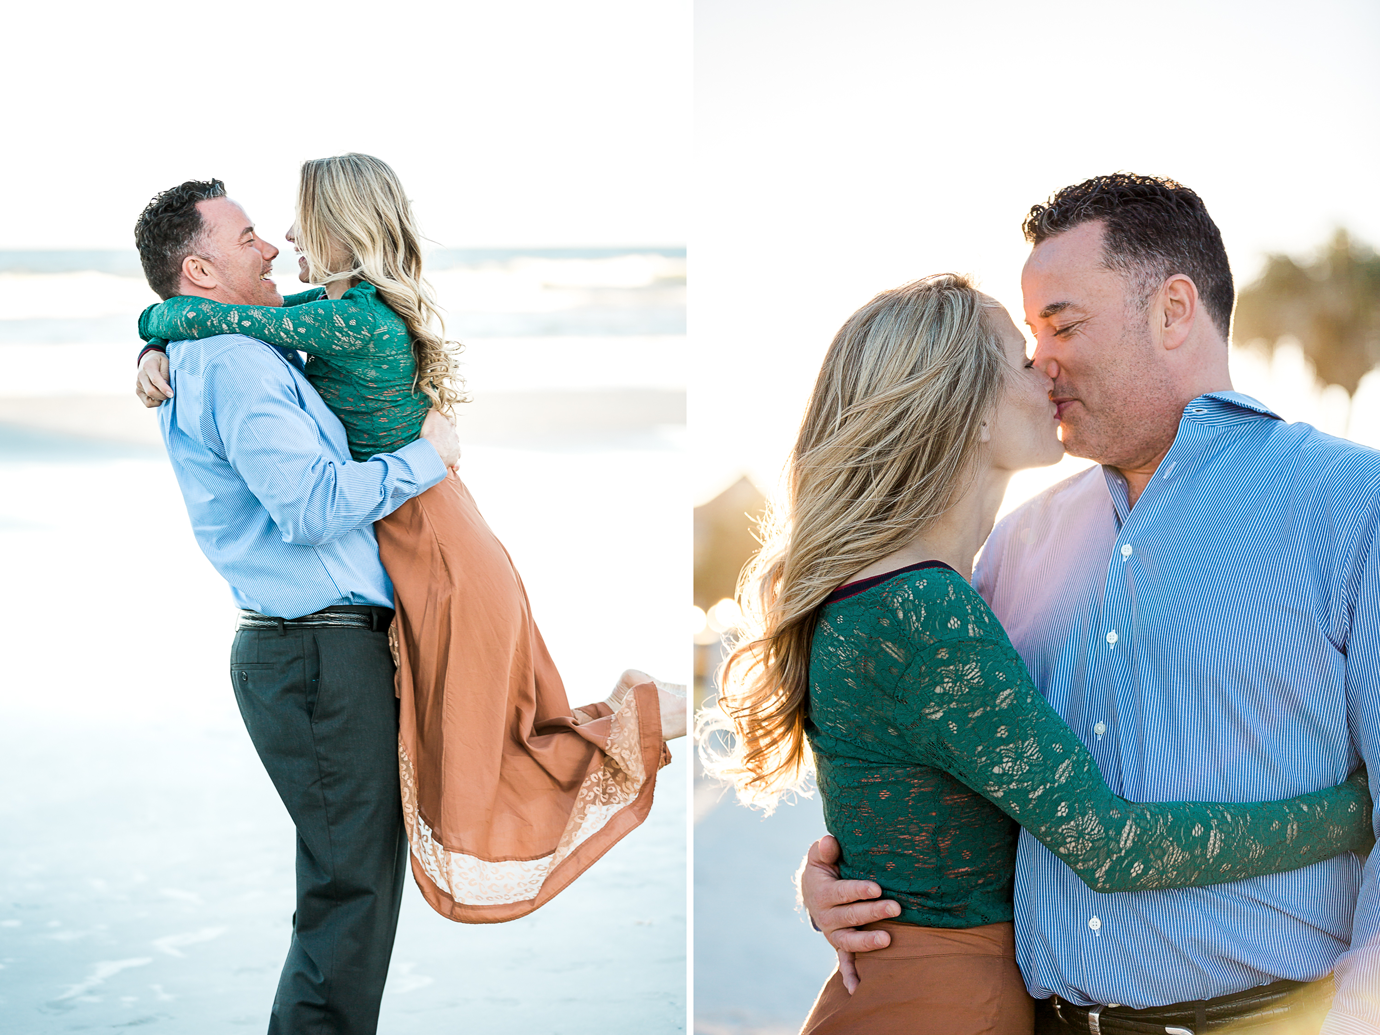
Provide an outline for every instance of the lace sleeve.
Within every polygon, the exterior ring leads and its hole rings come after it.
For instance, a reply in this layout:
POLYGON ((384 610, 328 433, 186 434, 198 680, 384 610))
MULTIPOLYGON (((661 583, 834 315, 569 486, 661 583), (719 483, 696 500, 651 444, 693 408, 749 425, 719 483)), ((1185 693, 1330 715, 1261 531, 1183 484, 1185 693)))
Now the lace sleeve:
POLYGON ((1249 803, 1133 803, 1111 794, 1089 752, 1036 690, 1023 663, 1009 644, 976 639, 946 641, 926 647, 910 664, 898 689, 911 731, 929 746, 930 762, 983 795, 1057 854, 1087 885, 1100 892, 1157 889, 1212 884, 1301 867, 1370 844, 1369 801, 1363 770, 1341 785, 1282 801, 1249 803))
POLYGON ((139 323, 139 333, 146 341, 155 338, 172 340, 204 338, 222 334, 243 334, 272 344, 322 356, 363 355, 375 351, 375 336, 382 330, 379 319, 369 306, 348 299, 301 302, 289 307, 231 305, 193 296, 176 296, 143 311, 139 323))

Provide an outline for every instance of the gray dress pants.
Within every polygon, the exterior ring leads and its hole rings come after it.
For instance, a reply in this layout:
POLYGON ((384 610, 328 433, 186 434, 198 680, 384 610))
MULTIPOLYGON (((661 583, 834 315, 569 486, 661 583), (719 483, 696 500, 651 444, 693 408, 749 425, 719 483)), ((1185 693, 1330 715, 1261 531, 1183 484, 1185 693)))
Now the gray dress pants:
POLYGON ((398 706, 386 633, 364 629, 288 626, 283 630, 239 630, 231 654, 231 677, 239 707, 254 746, 297 828, 297 904, 290 947, 280 978, 268 1030, 273 1035, 371 1035, 376 1031, 379 1006, 394 940, 407 867, 407 844, 401 810, 397 752, 398 706))

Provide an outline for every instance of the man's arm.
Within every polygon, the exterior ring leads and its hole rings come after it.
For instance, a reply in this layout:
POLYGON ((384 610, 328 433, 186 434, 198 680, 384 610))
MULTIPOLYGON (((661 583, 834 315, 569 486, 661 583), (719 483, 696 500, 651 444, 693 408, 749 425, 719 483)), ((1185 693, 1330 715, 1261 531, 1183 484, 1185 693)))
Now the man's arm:
MULTIPOLYGON (((1363 761, 1373 772, 1380 763, 1380 542, 1374 516, 1363 536, 1365 559, 1346 646, 1347 709, 1350 738, 1363 761)), ((1380 1031, 1380 850, 1372 848, 1366 861, 1354 917, 1350 950, 1340 957, 1334 970, 1336 994, 1321 1035, 1378 1035, 1380 1031)), ((1371 814, 1375 830, 1380 837, 1380 794, 1371 814)))
POLYGON ((858 931, 858 926, 899 916, 902 908, 893 900, 880 900, 881 888, 873 881, 841 880, 839 874, 840 845, 832 835, 826 835, 811 846, 797 874, 800 897, 814 926, 822 932, 838 953, 840 974, 850 995, 858 986, 859 980, 853 960, 854 953, 871 951, 889 946, 890 935, 883 931, 858 931))
POLYGON ((377 520, 445 478, 447 466, 458 461, 458 442, 448 421, 438 415, 423 428, 424 438, 365 462, 332 459, 323 452, 322 429, 298 401, 299 387, 279 355, 259 344, 248 344, 227 350, 206 367, 204 384, 198 386, 189 378, 181 378, 178 420, 207 411, 224 456, 269 513, 287 543, 317 546, 377 520), (189 384, 194 392, 204 392, 204 399, 188 398, 189 384))

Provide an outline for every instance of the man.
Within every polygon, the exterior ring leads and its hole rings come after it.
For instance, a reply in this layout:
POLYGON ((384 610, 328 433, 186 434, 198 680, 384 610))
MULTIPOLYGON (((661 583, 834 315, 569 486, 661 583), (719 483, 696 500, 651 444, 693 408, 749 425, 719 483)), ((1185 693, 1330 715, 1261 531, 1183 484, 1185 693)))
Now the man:
MULTIPOLYGON (((454 428, 433 410, 415 443, 364 463, 350 461, 343 427, 306 380, 298 354, 238 334, 169 343, 169 400, 160 408, 161 429, 201 548, 229 583, 242 613, 231 656, 231 682, 251 738, 297 828, 297 903, 291 944, 273 1007, 269 1032, 374 1033, 408 865, 397 766, 397 708, 387 634, 393 590, 379 560, 371 523, 443 479, 460 454, 454 428)), ((233 304, 282 305, 282 298, 269 276, 277 249, 259 238, 248 215, 214 181, 188 181, 155 197, 137 222, 136 241, 148 282, 160 296, 191 295, 233 304)))
MULTIPOLYGON (((1067 450, 1102 463, 1038 496, 1001 521, 985 546, 974 577, 1049 701, 1088 746, 1112 790, 1130 799, 1244 801, 1284 798, 1337 783, 1360 761, 1380 765, 1380 453, 1284 421, 1263 405, 1231 390, 1227 350, 1234 291, 1221 236, 1195 193, 1171 181, 1117 173, 1067 188, 1031 211, 1024 228, 1033 249, 1022 274, 1025 315, 1036 341, 1035 364, 1049 373, 1067 450)), ((1380 852, 1363 865, 1350 853, 1292 872, 1202 888, 1120 894, 1095 894, 1034 838, 1021 833, 1015 891, 1017 956, 1037 1009, 1037 1030, 1053 1032, 1205 1031, 1235 1021, 1260 1032, 1380 1033, 1380 852)), ((887 945, 887 935, 850 928, 898 913, 873 883, 837 881, 837 843, 830 837, 812 848, 801 878, 804 903, 838 950, 847 981, 856 986, 849 953, 887 945)))

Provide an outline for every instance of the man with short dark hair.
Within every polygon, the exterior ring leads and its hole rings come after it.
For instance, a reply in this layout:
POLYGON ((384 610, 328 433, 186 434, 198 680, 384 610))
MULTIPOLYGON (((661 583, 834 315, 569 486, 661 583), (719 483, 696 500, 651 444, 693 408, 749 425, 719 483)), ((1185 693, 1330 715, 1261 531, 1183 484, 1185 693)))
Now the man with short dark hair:
MULTIPOLYGON (((162 434, 186 502, 199 546, 228 582, 242 613, 229 667, 233 688, 250 737, 297 828, 297 902, 291 944, 273 1006, 269 1032, 373 1033, 391 952, 407 867, 397 762, 397 709, 387 631, 392 615, 393 588, 379 560, 371 523, 442 480, 459 455, 451 423, 432 410, 417 442, 362 463, 351 461, 343 427, 306 380, 299 355, 240 334, 168 343, 170 398, 159 409, 162 434)), ((155 197, 138 220, 135 238, 149 283, 161 296, 190 295, 233 304, 282 305, 270 272, 278 250, 257 236, 252 222, 218 180, 186 182, 155 197)))
MULTIPOLYGON (((1101 463, 1040 494, 997 524, 973 576, 1048 700, 1087 745, 1112 790, 1132 800, 1250 801, 1282 798, 1340 783, 1360 760, 1380 773, 1380 453, 1285 421, 1262 404, 1231 389, 1227 345, 1234 290, 1220 234, 1197 195, 1173 181, 1116 173, 1067 188, 1031 211, 1024 228, 1033 249, 1021 276, 1026 318, 1036 340, 1034 363, 1049 374, 1067 451, 1101 463)), ((1036 839, 1021 832, 1015 883, 1016 949, 1042 1032, 1201 1032, 1249 1027, 1253 1033, 1380 1033, 1380 852, 1363 864, 1351 853, 1291 872, 1199 888, 1117 894, 1094 893, 1036 839)), ((828 838, 810 849, 801 892, 855 985, 849 953, 883 947, 886 934, 849 928, 897 914, 875 883, 837 881, 837 844, 828 838)))
MULTIPOLYGON (((204 250, 206 227, 197 203, 226 196, 224 183, 217 178, 206 181, 187 181, 157 195, 140 215, 135 228, 135 240, 146 279, 153 290, 165 300, 180 293, 183 260, 198 250, 204 250)), ((272 281, 259 281, 271 285, 272 281)))

